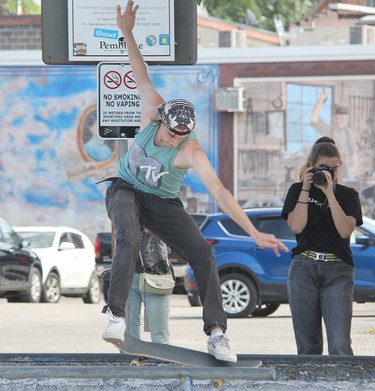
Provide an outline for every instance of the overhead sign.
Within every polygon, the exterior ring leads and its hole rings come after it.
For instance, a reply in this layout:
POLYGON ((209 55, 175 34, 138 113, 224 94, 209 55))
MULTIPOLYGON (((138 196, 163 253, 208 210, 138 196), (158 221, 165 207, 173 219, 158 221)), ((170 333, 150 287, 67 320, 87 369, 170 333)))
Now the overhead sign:
MULTIPOLYGON (((120 2, 116 0, 72 0, 68 0, 68 55, 70 61, 105 61, 107 57, 109 61, 127 61, 127 49, 121 33, 117 26, 116 17, 116 7, 120 2)), ((133 31, 136 41, 145 61, 152 60, 175 61, 174 10, 174 0, 142 0, 137 11, 136 23, 133 31)), ((123 13, 126 2, 124 0, 122 8, 123 13)))
MULTIPOLYGON (((122 62, 127 61, 127 54, 123 53, 119 58, 108 56, 108 53, 98 59, 93 59, 91 55, 78 56, 72 56, 73 60, 69 58, 69 46, 72 52, 73 39, 73 29, 72 20, 75 14, 71 11, 74 9, 73 3, 70 3, 70 10, 68 19, 68 0, 41 0, 42 44, 42 59, 45 64, 52 65, 96 65, 103 61, 113 61, 122 62), (69 33, 71 41, 68 44, 68 37, 69 33)), ((170 43, 169 50, 174 50, 174 61, 168 60, 163 57, 159 60, 154 57, 148 56, 145 58, 148 64, 161 65, 191 65, 196 63, 197 59, 197 9, 196 2, 192 0, 178 0, 174 6, 171 2, 171 7, 174 7, 174 20, 170 21, 162 20, 162 23, 168 25, 170 37, 170 43), (174 30, 171 28, 174 24, 174 30)), ((105 7, 114 6, 113 2, 102 1, 100 6, 105 7)), ((143 0, 135 3, 142 6, 149 3, 143 0)), ((89 7, 96 6, 97 1, 90 1, 89 7)), ((85 14, 81 22, 86 24, 87 15, 85 14)), ((111 11, 111 17, 115 18, 115 10, 111 11)), ((126 6, 126 1, 117 3, 123 6, 126 6)), ((113 22, 112 29, 117 29, 117 25, 113 22)), ((158 19, 151 23, 159 23, 158 19)), ((78 36, 77 41, 83 43, 78 36)), ((85 48, 83 44, 83 55, 85 48)), ((154 2, 159 4, 163 2, 154 2)), ((91 34, 94 35, 94 29, 91 34)), ((115 39, 110 41, 114 43, 115 39)), ((97 39, 92 38, 95 42, 97 39)))
POLYGON ((98 131, 99 137, 107 139, 133 139, 139 130, 141 109, 140 99, 132 70, 128 64, 103 62, 98 64, 98 131))

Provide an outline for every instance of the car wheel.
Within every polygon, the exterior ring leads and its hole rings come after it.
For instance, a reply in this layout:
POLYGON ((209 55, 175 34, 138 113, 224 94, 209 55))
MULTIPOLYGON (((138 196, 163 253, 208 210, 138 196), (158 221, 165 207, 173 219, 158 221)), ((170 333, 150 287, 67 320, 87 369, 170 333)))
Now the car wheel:
POLYGON ((199 296, 197 295, 191 295, 193 296, 188 295, 188 300, 191 306, 194 307, 201 306, 202 304, 199 296))
POLYGON ((34 268, 32 268, 30 274, 30 279, 29 277, 30 284, 30 288, 27 292, 20 295, 21 301, 25 302, 38 303, 40 302, 42 294, 42 281, 41 274, 38 269, 34 268))
POLYGON ((222 296, 223 298, 223 308, 228 318, 240 318, 247 317, 256 308, 257 298, 257 291, 253 282, 247 277, 238 273, 230 273, 232 274, 225 275, 220 278, 222 296))
POLYGON ((42 301, 48 303, 57 303, 59 300, 61 296, 60 278, 59 277, 56 273, 52 272, 48 275, 48 276, 45 282, 43 289, 42 301))
POLYGON ((95 273, 91 276, 88 290, 86 294, 83 298, 84 303, 91 304, 96 304, 99 302, 101 293, 101 287, 99 278, 95 273))
POLYGON ((265 303, 261 305, 258 305, 255 309, 251 314, 254 317, 265 317, 273 313, 279 308, 280 304, 276 303, 265 303))

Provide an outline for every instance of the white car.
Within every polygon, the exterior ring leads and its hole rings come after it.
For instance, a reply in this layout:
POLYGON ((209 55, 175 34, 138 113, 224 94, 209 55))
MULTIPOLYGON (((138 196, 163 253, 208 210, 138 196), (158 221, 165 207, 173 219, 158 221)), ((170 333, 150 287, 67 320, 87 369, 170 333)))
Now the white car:
POLYGON ((20 237, 29 242, 29 247, 41 258, 43 273, 43 288, 42 301, 49 303, 57 303, 61 296, 82 297, 85 303, 98 303, 100 299, 101 289, 99 277, 96 272, 95 255, 93 244, 87 236, 78 230, 69 227, 59 226, 55 227, 33 226, 25 227, 13 227, 20 237))

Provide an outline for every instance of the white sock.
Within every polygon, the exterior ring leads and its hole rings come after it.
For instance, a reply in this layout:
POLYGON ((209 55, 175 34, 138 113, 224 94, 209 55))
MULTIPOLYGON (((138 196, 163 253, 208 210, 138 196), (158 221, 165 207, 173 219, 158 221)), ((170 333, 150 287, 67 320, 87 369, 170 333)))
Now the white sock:
POLYGON ((213 338, 214 338, 218 337, 223 336, 223 332, 221 331, 217 331, 219 332, 216 332, 210 335, 210 339, 213 338))

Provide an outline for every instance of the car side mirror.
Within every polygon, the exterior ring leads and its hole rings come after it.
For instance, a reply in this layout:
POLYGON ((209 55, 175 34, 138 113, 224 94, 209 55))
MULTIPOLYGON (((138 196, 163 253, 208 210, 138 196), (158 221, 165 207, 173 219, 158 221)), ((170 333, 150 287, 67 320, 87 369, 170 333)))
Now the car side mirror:
POLYGON ((68 250, 70 250, 75 249, 75 245, 73 243, 69 242, 62 242, 59 247, 59 251, 68 250))
POLYGON ((31 242, 25 239, 22 239, 21 242, 21 247, 24 248, 29 248, 31 243, 31 242))

